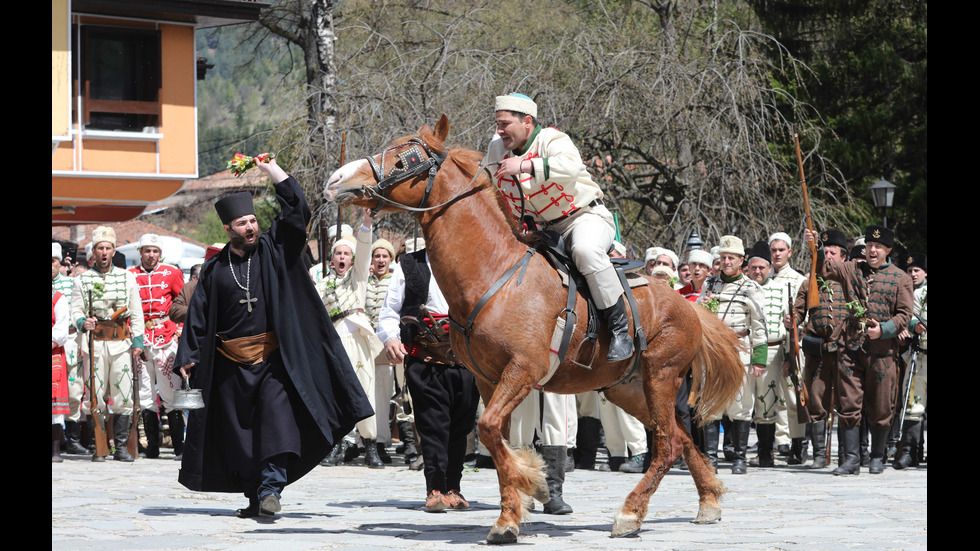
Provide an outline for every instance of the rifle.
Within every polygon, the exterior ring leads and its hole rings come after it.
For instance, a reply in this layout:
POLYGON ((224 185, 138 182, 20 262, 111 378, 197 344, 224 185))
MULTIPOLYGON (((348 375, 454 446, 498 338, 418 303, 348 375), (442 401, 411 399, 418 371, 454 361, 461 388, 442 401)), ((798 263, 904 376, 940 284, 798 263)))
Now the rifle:
MULTIPOLYGON (((98 409, 98 405, 95 385, 94 338, 94 330, 89 331, 89 359, 90 377, 89 386, 91 403, 90 408, 90 413, 93 418, 93 429, 96 446, 96 450, 93 456, 93 461, 101 461, 109 454, 109 450, 105 430, 104 421, 98 409)), ((95 317, 92 299, 92 291, 88 290, 89 306, 89 317, 95 317)))
POLYGON ((144 362, 139 358, 133 359, 133 410, 131 416, 131 427, 127 442, 127 451, 131 457, 135 459, 138 455, 139 433, 138 427, 141 416, 139 396, 139 366, 144 362))
POLYGON ((907 408, 911 385, 915 370, 919 348, 919 334, 915 333, 911 342, 911 348, 912 352, 909 364, 903 378, 901 395, 905 398, 900 404, 900 410, 898 422, 900 430, 904 422, 905 412, 907 408))
MULTIPOLYGON (((811 266, 808 283, 807 304, 807 309, 813 308, 819 305, 819 293, 816 270, 817 260, 817 250, 815 241, 810 241, 809 246, 811 257, 811 266)), ((799 170, 806 216, 806 227, 808 231, 813 231, 812 219, 808 197, 808 194, 798 136, 795 132, 794 134, 795 147, 799 170)))
MULTIPOLYGON (((338 203, 337 208, 337 212, 336 229, 335 240, 341 239, 342 225, 342 208, 338 203)), ((342 140, 340 158, 340 165, 342 168, 345 164, 345 155, 346 133, 345 131, 342 135, 342 140)), ((326 263, 323 269, 325 275, 326 272, 326 263)))
POLYGON ((800 350, 799 337, 794 310, 794 298, 792 292, 792 284, 787 282, 789 310, 792 321, 790 330, 791 334, 790 353, 790 363, 791 361, 790 377, 795 387, 799 400, 800 406, 805 406, 809 398, 807 389, 805 383, 805 376, 801 369, 799 358, 800 358, 800 350))

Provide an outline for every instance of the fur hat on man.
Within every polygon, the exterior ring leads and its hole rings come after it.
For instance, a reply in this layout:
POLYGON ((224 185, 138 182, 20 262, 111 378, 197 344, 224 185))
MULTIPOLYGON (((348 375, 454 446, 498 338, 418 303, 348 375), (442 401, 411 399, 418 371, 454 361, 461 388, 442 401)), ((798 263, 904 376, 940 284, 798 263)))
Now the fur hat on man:
POLYGON ((711 253, 702 249, 694 249, 688 255, 688 263, 699 263, 709 267, 710 268, 714 260, 711 253))
POLYGON ((52 257, 56 258, 60 261, 63 260, 63 256, 62 247, 58 242, 52 242, 52 257))
MULTIPOLYGON (((342 224, 341 229, 341 236, 353 236, 353 231, 351 226, 346 224, 342 224)), ((332 239, 336 237, 337 230, 336 229, 336 225, 330 225, 328 229, 327 235, 328 239, 332 239)))
POLYGON ((154 246, 162 249, 161 241, 158 235, 150 233, 142 235, 138 243, 137 250, 138 250, 145 246, 154 246))
POLYGON ((748 252, 746 260, 749 260, 756 257, 764 259, 767 263, 771 264, 771 253, 769 243, 762 241, 757 241, 748 252))
POLYGON ((378 238, 371 246, 372 256, 375 250, 379 248, 383 248, 389 252, 391 258, 393 259, 395 255, 395 252, 392 244, 387 240, 382 238, 378 238))
POLYGON ((725 235, 720 238, 717 254, 719 255, 726 253, 732 254, 744 257, 745 256, 745 252, 742 240, 735 236, 729 235, 725 235))
POLYGON ((515 93, 495 97, 495 111, 501 110, 519 112, 537 118, 537 105, 531 98, 523 94, 515 93))
POLYGON ((92 242, 93 248, 97 244, 104 241, 109 242, 114 248, 116 245, 116 237, 115 232, 111 227, 105 226, 100 226, 93 229, 91 244, 92 242))
POLYGON ((886 227, 878 225, 871 225, 866 228, 865 237, 865 243, 870 242, 877 242, 891 249, 894 245, 894 232, 886 227))
POLYGON ((331 256, 334 254, 338 246, 347 246, 351 249, 352 258, 356 248, 356 244, 353 239, 350 238, 350 236, 343 236, 334 242, 331 248, 331 256))
POLYGON ((924 271, 927 271, 927 255, 923 253, 913 253, 908 256, 906 263, 906 270, 910 267, 916 267, 920 268, 924 271))
POLYGON ((845 234, 839 230, 832 229, 830 230, 826 230, 820 234, 820 240, 824 246, 837 246, 844 250, 847 248, 845 234))
POLYGON ((769 236, 767 244, 771 245, 774 240, 781 240, 785 242, 788 248, 792 249, 792 240, 789 235, 783 232, 777 232, 769 236))

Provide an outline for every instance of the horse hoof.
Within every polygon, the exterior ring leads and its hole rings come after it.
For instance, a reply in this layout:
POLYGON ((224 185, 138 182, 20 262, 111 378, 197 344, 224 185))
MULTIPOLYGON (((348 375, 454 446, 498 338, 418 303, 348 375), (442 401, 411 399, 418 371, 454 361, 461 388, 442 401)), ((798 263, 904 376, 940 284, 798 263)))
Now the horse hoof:
POLYGON ((707 507, 701 506, 699 509, 697 518, 691 522, 695 524, 711 524, 720 522, 721 518, 721 507, 707 507))
POLYGON ((611 535, 613 537, 626 537, 634 535, 640 531, 641 525, 641 520, 635 514, 629 514, 617 513, 614 518, 614 523, 611 535))
POLYGON ((488 544, 503 544, 516 543, 519 531, 516 526, 504 526, 494 525, 488 535, 487 540, 488 544))

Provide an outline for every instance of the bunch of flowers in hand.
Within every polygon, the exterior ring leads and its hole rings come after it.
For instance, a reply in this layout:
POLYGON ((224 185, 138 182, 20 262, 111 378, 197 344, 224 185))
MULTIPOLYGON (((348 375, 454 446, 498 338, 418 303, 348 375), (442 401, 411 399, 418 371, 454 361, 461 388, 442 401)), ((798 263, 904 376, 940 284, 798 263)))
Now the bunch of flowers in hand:
POLYGON ((269 154, 262 154, 255 157, 247 156, 237 152, 232 159, 227 162, 227 169, 237 177, 239 177, 248 170, 256 166, 256 162, 268 162, 271 158, 269 154))

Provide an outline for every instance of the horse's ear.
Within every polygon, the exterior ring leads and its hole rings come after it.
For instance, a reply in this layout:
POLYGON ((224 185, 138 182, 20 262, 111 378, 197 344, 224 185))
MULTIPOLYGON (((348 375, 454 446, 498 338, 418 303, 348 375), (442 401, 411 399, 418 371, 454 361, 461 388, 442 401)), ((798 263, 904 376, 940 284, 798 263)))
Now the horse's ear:
POLYGON ((449 127, 449 122, 447 116, 444 114, 442 114, 436 126, 435 131, 435 137, 439 139, 443 143, 448 135, 449 127))

